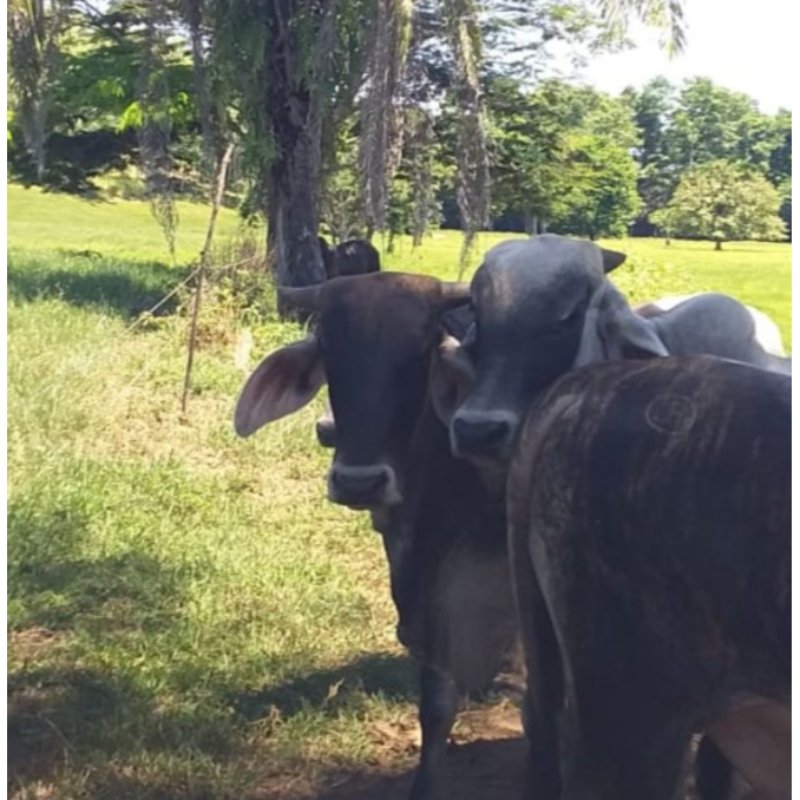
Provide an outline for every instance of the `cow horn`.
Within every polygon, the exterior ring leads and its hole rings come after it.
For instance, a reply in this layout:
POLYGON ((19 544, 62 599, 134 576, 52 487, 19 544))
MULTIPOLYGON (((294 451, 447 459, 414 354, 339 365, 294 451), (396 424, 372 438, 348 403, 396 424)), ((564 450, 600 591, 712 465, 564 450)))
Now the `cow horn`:
POLYGON ((311 314, 318 311, 320 307, 322 298, 322 288, 323 284, 318 284, 302 287, 278 287, 278 301, 279 307, 289 310, 294 310, 311 314))
POLYGON ((440 283, 440 301, 443 309, 450 308, 468 303, 470 299, 470 284, 467 282, 450 282, 444 281, 440 283))

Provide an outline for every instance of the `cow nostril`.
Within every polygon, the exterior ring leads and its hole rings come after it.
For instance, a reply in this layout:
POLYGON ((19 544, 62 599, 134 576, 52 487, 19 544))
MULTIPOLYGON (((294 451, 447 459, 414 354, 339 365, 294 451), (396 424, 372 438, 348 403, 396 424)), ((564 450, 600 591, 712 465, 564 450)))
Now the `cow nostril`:
POLYGON ((360 467, 342 467, 334 468, 331 474, 331 481, 335 490, 335 500, 349 504, 368 505, 373 501, 379 500, 385 494, 390 482, 390 470, 384 466, 374 468, 360 467))
POLYGON ((453 420, 453 434, 458 450, 467 453, 490 453, 506 447, 512 436, 512 427, 509 420, 505 418, 473 415, 469 416, 457 415, 453 420))

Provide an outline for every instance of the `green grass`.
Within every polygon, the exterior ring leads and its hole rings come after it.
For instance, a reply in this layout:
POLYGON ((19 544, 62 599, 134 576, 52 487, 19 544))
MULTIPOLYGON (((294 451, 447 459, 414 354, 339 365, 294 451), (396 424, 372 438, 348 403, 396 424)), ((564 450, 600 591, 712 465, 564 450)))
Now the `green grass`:
MULTIPOLYGON (((147 203, 112 199, 90 201, 76 197, 44 192, 36 188, 27 189, 13 184, 7 187, 9 215, 8 245, 11 250, 18 248, 36 252, 53 251, 68 254, 93 252, 106 258, 110 256, 135 261, 171 262, 165 239, 147 203)), ((208 207, 186 202, 177 202, 176 260, 180 264, 196 258, 203 244, 209 213, 208 207)), ((222 238, 234 236, 240 228, 239 217, 232 211, 222 208, 217 223, 217 235, 222 238)))
MULTIPOLYGON (((328 455, 315 445, 312 424, 322 401, 246 441, 236 440, 231 429, 232 405, 245 375, 233 361, 239 310, 218 292, 205 308, 189 414, 182 418, 179 403, 185 352, 186 317, 176 312, 128 332, 129 321, 182 278, 203 237, 207 209, 181 205, 177 263, 173 264, 144 203, 93 203, 9 187, 9 543, 9 794, 16 798, 260 798, 298 794, 362 767, 394 767, 408 762, 414 706, 413 672, 394 640, 394 620, 382 547, 364 515, 333 506, 323 498, 328 455)), ((706 243, 612 242, 631 253, 630 264, 620 268, 618 282, 636 299, 704 289, 725 290, 771 313, 789 337, 789 245, 734 244, 717 254, 706 243)), ((457 278, 458 233, 435 233, 415 252, 404 239, 384 258, 391 267, 457 278)), ((251 321, 256 357, 298 336, 298 329, 267 318, 251 321)), ((220 254, 231 253, 241 235, 236 218, 225 212, 220 229, 220 254)), ((483 234, 481 250, 506 235, 483 234)))

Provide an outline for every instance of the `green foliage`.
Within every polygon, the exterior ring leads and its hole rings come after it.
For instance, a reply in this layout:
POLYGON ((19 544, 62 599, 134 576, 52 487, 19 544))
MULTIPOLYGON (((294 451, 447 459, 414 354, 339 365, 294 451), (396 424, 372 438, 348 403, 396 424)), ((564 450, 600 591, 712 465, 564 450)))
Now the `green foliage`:
POLYGON ((716 160, 722 160, 739 163, 766 175, 776 187, 791 173, 791 115, 783 110, 773 117, 759 112, 756 102, 745 95, 716 85, 706 78, 695 78, 676 88, 663 78, 655 78, 639 92, 628 90, 623 94, 633 110, 635 121, 642 133, 642 142, 637 156, 641 169, 638 188, 643 201, 643 216, 665 205, 675 189, 682 174, 690 168, 716 160))
POLYGON ((586 87, 576 87, 557 81, 547 81, 533 92, 525 93, 513 81, 498 79, 489 84, 488 101, 493 120, 495 209, 502 214, 521 213, 528 232, 535 232, 533 220, 554 224, 559 231, 595 237, 606 234, 623 235, 638 210, 639 202, 636 192, 637 167, 629 152, 639 141, 628 105, 586 87))
POLYGON ((365 216, 360 188, 358 168, 358 139, 352 122, 342 126, 335 147, 336 161, 323 174, 323 183, 320 198, 320 221, 322 229, 337 242, 353 237, 362 237, 366 233, 364 224, 365 216))
POLYGON ((651 216, 652 222, 669 235, 710 239, 716 242, 719 249, 722 242, 737 239, 782 240, 785 236, 785 225, 777 215, 781 204, 780 194, 765 177, 736 163, 721 161, 713 161, 687 171, 681 179, 670 202, 664 209, 654 212, 651 216))
POLYGON ((529 233, 534 218, 551 219, 563 187, 564 164, 568 147, 565 132, 568 122, 567 86, 551 80, 534 92, 524 93, 516 82, 508 79, 498 78, 491 82, 487 94, 487 103, 492 123, 490 131, 493 148, 493 205, 495 215, 518 212, 526 218, 529 233))
POLYGON ((564 177, 565 190, 560 199, 554 220, 558 229, 595 239, 602 235, 620 236, 625 235, 639 208, 640 202, 636 189, 637 168, 635 163, 626 149, 598 134, 578 133, 570 139, 570 149, 564 177))
POLYGON ((771 120, 758 111, 755 101, 743 94, 714 85, 708 78, 697 78, 686 83, 679 94, 670 129, 672 158, 682 165, 690 166, 716 160, 738 161, 764 171, 768 164, 770 154, 776 143, 771 120))
POLYGON ((41 181, 44 176, 46 165, 45 143, 48 129, 48 113, 54 85, 57 81, 60 50, 70 11, 70 4, 64 0, 9 0, 7 11, 9 54, 9 84, 11 104, 19 124, 20 143, 29 156, 37 179, 41 181))

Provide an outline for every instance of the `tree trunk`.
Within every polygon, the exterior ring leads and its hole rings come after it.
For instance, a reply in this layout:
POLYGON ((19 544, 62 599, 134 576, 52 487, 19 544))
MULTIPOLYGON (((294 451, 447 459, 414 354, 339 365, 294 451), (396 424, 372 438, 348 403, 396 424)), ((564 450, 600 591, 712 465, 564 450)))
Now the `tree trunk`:
MULTIPOLYGON (((326 276, 318 236, 318 194, 320 179, 321 127, 319 106, 315 104, 309 85, 296 81, 298 50, 295 33, 286 22, 292 18, 293 6, 285 0, 277 0, 273 7, 274 21, 279 33, 264 54, 267 61, 266 117, 271 120, 272 134, 276 153, 268 172, 268 231, 267 236, 268 260, 279 286, 304 286, 324 281, 326 276)), ((284 314, 287 310, 279 307, 279 313, 284 314)))
POLYGON ((722 240, 718 239, 715 239, 715 248, 714 246, 715 251, 721 251, 722 249, 722 240))
POLYGON ((322 282, 326 277, 317 235, 318 222, 316 204, 316 194, 317 184, 310 163, 312 143, 304 132, 299 134, 292 146, 283 152, 269 170, 268 235, 267 243, 278 286, 302 286, 322 282))
POLYGON ((537 217, 527 211, 523 213, 523 222, 525 233, 531 236, 535 235, 537 232, 537 217))
POLYGON ((184 0, 184 11, 189 24, 193 70, 193 81, 200 122, 205 162, 204 166, 208 169, 209 173, 214 169, 217 156, 217 138, 215 134, 214 117, 210 99, 201 28, 203 12, 203 0, 184 0))

